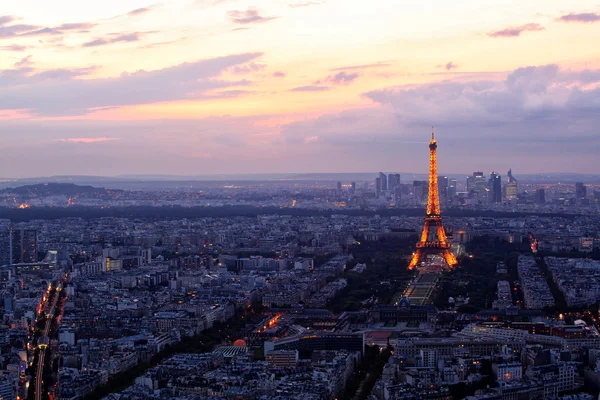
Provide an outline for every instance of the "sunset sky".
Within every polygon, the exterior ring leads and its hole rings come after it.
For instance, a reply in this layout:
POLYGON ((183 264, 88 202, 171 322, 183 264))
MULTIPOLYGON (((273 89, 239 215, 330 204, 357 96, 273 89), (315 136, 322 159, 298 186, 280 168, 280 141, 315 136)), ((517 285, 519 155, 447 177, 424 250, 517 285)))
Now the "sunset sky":
POLYGON ((231 173, 396 171, 426 173, 430 127, 435 124, 439 148, 439 170, 446 173, 467 173, 477 170, 521 173, 554 172, 600 173, 597 160, 600 144, 600 2, 576 0, 412 1, 396 0, 176 0, 157 2, 142 0, 105 0, 98 2, 75 0, 23 0, 2 2, 0 14, 0 177, 11 178, 56 175, 168 174, 193 175, 231 173))

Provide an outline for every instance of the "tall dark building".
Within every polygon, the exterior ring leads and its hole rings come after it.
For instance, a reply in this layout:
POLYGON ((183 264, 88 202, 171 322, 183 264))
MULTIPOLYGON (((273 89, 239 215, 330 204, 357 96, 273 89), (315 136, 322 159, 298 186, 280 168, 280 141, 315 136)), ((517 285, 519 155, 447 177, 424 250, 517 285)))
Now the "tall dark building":
POLYGON ((341 192, 342 190, 342 184, 339 180, 337 183, 337 186, 336 187, 338 192, 341 192))
POLYGON ((351 188, 352 194, 355 194, 356 190, 356 182, 351 182, 351 188))
POLYGON ((381 194, 382 188, 382 181, 381 177, 377 177, 375 181, 375 187, 376 197, 379 198, 381 194))
POLYGON ((0 265, 8 265, 12 264, 12 255, 11 236, 12 238, 11 229, 6 228, 0 230, 0 265))
POLYGON ((457 180, 455 179, 451 179, 449 180, 448 191, 448 197, 449 201, 452 201, 457 195, 457 180))
POLYGON ((384 191, 388 190, 387 181, 387 177, 384 173, 380 172, 379 175, 379 177, 381 181, 381 190, 384 191))
POLYGON ((33 230, 16 230, 8 229, 8 230, 0 232, 0 264, 4 265, 22 263, 32 263, 37 262, 37 231, 33 230))
POLYGON ((586 198, 587 194, 587 188, 584 183, 580 182, 577 182, 576 184, 576 188, 575 190, 577 199, 582 199, 586 198))
POLYGON ((400 186, 398 186, 394 188, 394 200, 397 206, 399 206, 401 205, 402 193, 402 187, 400 186))
POLYGON ((414 200, 418 202, 418 203, 423 201, 423 200, 427 199, 428 195, 428 182, 426 181, 413 181, 413 196, 414 200))
POLYGON ((491 172, 489 182, 490 197, 490 201, 494 203, 502 203, 502 189, 501 176, 495 172, 491 172))
POLYGON ((445 176, 438 176, 438 189, 440 200, 441 205, 446 205, 448 202, 448 196, 449 178, 445 176))
POLYGON ((545 190, 543 189, 538 189, 535 191, 534 198, 534 202, 537 204, 544 204, 545 202, 545 190))
POLYGON ((395 188, 400 186, 400 174, 389 174, 388 177, 388 181, 387 190, 393 192, 395 188))

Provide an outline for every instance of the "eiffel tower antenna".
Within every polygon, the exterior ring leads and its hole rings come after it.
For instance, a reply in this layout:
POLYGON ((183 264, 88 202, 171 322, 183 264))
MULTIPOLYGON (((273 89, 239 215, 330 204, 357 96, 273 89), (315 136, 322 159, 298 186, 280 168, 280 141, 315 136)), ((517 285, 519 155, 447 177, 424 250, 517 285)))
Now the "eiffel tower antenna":
POLYGON ((424 259, 427 254, 437 254, 443 257, 450 268, 454 267, 458 263, 455 256, 450 249, 450 244, 447 239, 442 222, 438 187, 437 164, 437 143, 434 137, 434 127, 432 127, 432 138, 429 144, 430 154, 429 179, 429 188, 426 215, 424 223, 424 228, 420 240, 417 244, 417 249, 413 256, 409 265, 409 269, 413 269, 424 259), (430 238, 435 233, 437 238, 430 238))

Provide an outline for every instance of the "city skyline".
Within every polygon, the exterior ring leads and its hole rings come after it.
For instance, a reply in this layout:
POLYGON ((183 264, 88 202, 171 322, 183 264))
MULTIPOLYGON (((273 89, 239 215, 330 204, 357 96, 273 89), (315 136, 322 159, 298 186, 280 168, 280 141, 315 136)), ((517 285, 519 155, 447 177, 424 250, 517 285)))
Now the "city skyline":
POLYGON ((430 125, 436 125, 437 138, 446 150, 439 160, 440 170, 469 175, 473 170, 502 171, 509 167, 520 173, 596 173, 594 148, 598 148, 600 62, 594 45, 599 39, 600 9, 585 2, 534 1, 516 9, 510 1, 493 2, 483 9, 478 2, 465 2, 457 6, 438 1, 400 5, 386 0, 367 6, 357 1, 264 1, 258 4, 240 0, 149 1, 107 2, 91 5, 71 0, 61 0, 43 7, 30 0, 5 5, 0 18, 0 46, 5 56, 0 61, 0 132, 4 156, 0 163, 1 177, 18 178, 60 175, 115 176, 125 174, 197 175, 282 172, 297 173, 376 171, 427 172, 423 158, 430 125))

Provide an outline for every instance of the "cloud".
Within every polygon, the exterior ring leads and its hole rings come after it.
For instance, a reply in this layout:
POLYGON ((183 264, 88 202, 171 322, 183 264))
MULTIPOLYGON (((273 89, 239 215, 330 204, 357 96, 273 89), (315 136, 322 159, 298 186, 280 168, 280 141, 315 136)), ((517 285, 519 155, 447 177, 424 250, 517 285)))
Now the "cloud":
POLYGON ((28 66, 29 66, 33 63, 31 61, 32 55, 29 55, 23 58, 19 61, 14 64, 16 66, 14 67, 20 68, 28 66))
POLYGON ((458 65, 457 65, 452 62, 447 62, 443 67, 448 71, 452 71, 450 70, 458 68, 458 65))
POLYGON ((291 89, 288 91, 297 92, 314 92, 325 91, 330 90, 330 88, 325 86, 321 86, 309 85, 307 86, 302 86, 291 89))
POLYGON ((16 24, 14 25, 4 26, 0 26, 0 38, 10 38, 18 36, 24 33, 33 31, 41 28, 35 25, 21 24, 16 24))
POLYGON ((380 62, 378 63, 359 65, 355 65, 343 67, 339 67, 330 69, 330 71, 336 71, 355 70, 361 70, 375 68, 384 67, 388 67, 392 65, 384 62, 380 62))
POLYGON ((442 151, 438 154, 441 171, 461 173, 471 170, 507 170, 511 167, 522 172, 558 172, 555 170, 594 173, 600 140, 596 127, 600 125, 600 70, 575 71, 563 69, 556 65, 521 67, 509 73, 501 79, 489 78, 439 81, 434 83, 405 85, 367 92, 364 96, 373 101, 373 106, 361 109, 353 109, 290 123, 281 128, 282 141, 292 152, 301 153, 303 146, 296 146, 310 141, 313 136, 319 139, 310 146, 310 154, 302 153, 317 169, 318 157, 327 157, 327 165, 335 165, 337 170, 353 171, 382 169, 427 172, 427 142, 431 125, 435 125, 442 151))
POLYGON ((559 21, 568 22, 590 23, 599 22, 600 20, 600 14, 594 13, 571 13, 562 16, 558 18, 559 21))
POLYGON ((117 43, 121 43, 136 42, 142 39, 143 36, 150 32, 134 32, 130 33, 124 33, 116 34, 111 37, 97 39, 87 42, 82 45, 84 47, 94 47, 108 45, 117 43))
POLYGON ((230 20, 231 21, 236 24, 253 24, 262 23, 278 18, 276 17, 264 17, 260 15, 258 10, 254 8, 249 8, 245 11, 233 10, 228 12, 227 14, 230 20))
POLYGON ((155 7, 149 6, 151 7, 147 7, 139 8, 135 9, 127 13, 128 16, 136 16, 144 14, 150 12, 155 7))
POLYGON ((246 74, 259 71, 265 69, 267 65, 253 62, 246 64, 232 67, 231 72, 235 74, 246 74))
POLYGON ((102 107, 113 107, 190 99, 207 99, 219 97, 231 97, 232 93, 216 94, 212 91, 237 86, 245 86, 249 84, 247 80, 235 81, 218 80, 219 75, 233 66, 248 63, 260 57, 263 53, 245 53, 185 63, 179 65, 158 70, 148 71, 141 70, 133 73, 124 73, 117 77, 97 79, 77 79, 80 77, 89 74, 94 68, 70 69, 60 69, 44 71, 34 71, 23 69, 0 71, 0 110, 27 110, 36 115, 52 115, 60 116, 85 114, 102 107))
POLYGON ((21 36, 32 36, 51 35, 55 35, 60 33, 62 32, 46 27, 39 29, 22 34, 21 36))
POLYGON ((56 31, 62 31, 81 30, 85 30, 90 29, 98 25, 94 23, 66 23, 52 29, 56 31))
POLYGON ((283 78, 286 77, 286 73, 279 71, 273 73, 273 77, 279 78, 283 78))
POLYGON ((539 31, 544 30, 544 27, 539 24, 535 23, 529 23, 521 26, 508 28, 501 30, 488 33, 488 36, 493 37, 517 37, 521 35, 521 33, 528 31, 539 31))
POLYGON ((119 140, 118 138, 106 137, 82 137, 78 138, 66 138, 58 139, 59 142, 68 143, 82 143, 86 144, 99 143, 103 142, 119 140))
POLYGON ((305 144, 317 142, 320 139, 318 138, 320 137, 316 136, 305 137, 304 142, 305 144))
POLYGON ((0 26, 2 26, 15 21, 17 20, 17 18, 13 16, 8 15, 6 16, 0 16, 0 26))
POLYGON ((330 82, 337 85, 345 85, 349 84, 359 77, 359 73, 348 73, 344 71, 343 71, 327 78, 326 81, 330 82))
MULTIPOLYGON (((31 67, 28 56, 20 62, 24 62, 22 66, 11 70, 4 70, 0 71, 0 94, 4 90, 9 93, 19 85, 24 91, 29 86, 42 85, 51 81, 57 82, 82 77, 88 75, 95 70, 96 67, 64 69, 54 69, 38 71, 31 67)), ((11 109, 11 107, 4 107, 4 109, 11 109)), ((0 104, 3 102, 0 99, 0 104)))
POLYGON ((289 7, 296 8, 300 8, 324 4, 327 0, 313 1, 315 0, 311 1, 303 1, 295 3, 288 4, 289 7))
POLYGON ((1 50, 8 51, 21 52, 27 50, 29 47, 21 45, 14 44, 12 45, 4 46, 0 47, 1 50))
POLYGON ((5 25, 8 23, 15 21, 16 17, 5 16, 7 17, 0 17, 0 38, 26 37, 30 36, 59 35, 68 33, 72 31, 80 31, 90 29, 97 25, 93 23, 66 23, 53 28, 26 24, 5 25))
POLYGON ((489 80, 465 82, 453 81, 443 81, 425 85, 405 86, 369 92, 364 95, 379 104, 392 106, 396 116, 402 124, 410 126, 419 125, 429 125, 442 120, 444 124, 464 127, 501 126, 507 127, 506 137, 510 137, 516 135, 508 128, 521 125, 539 124, 537 129, 546 124, 555 124, 554 128, 556 139, 564 138, 567 131, 576 125, 599 118, 592 114, 600 115, 600 70, 574 72, 561 70, 557 65, 522 67, 509 74, 504 81, 493 81, 489 80))

